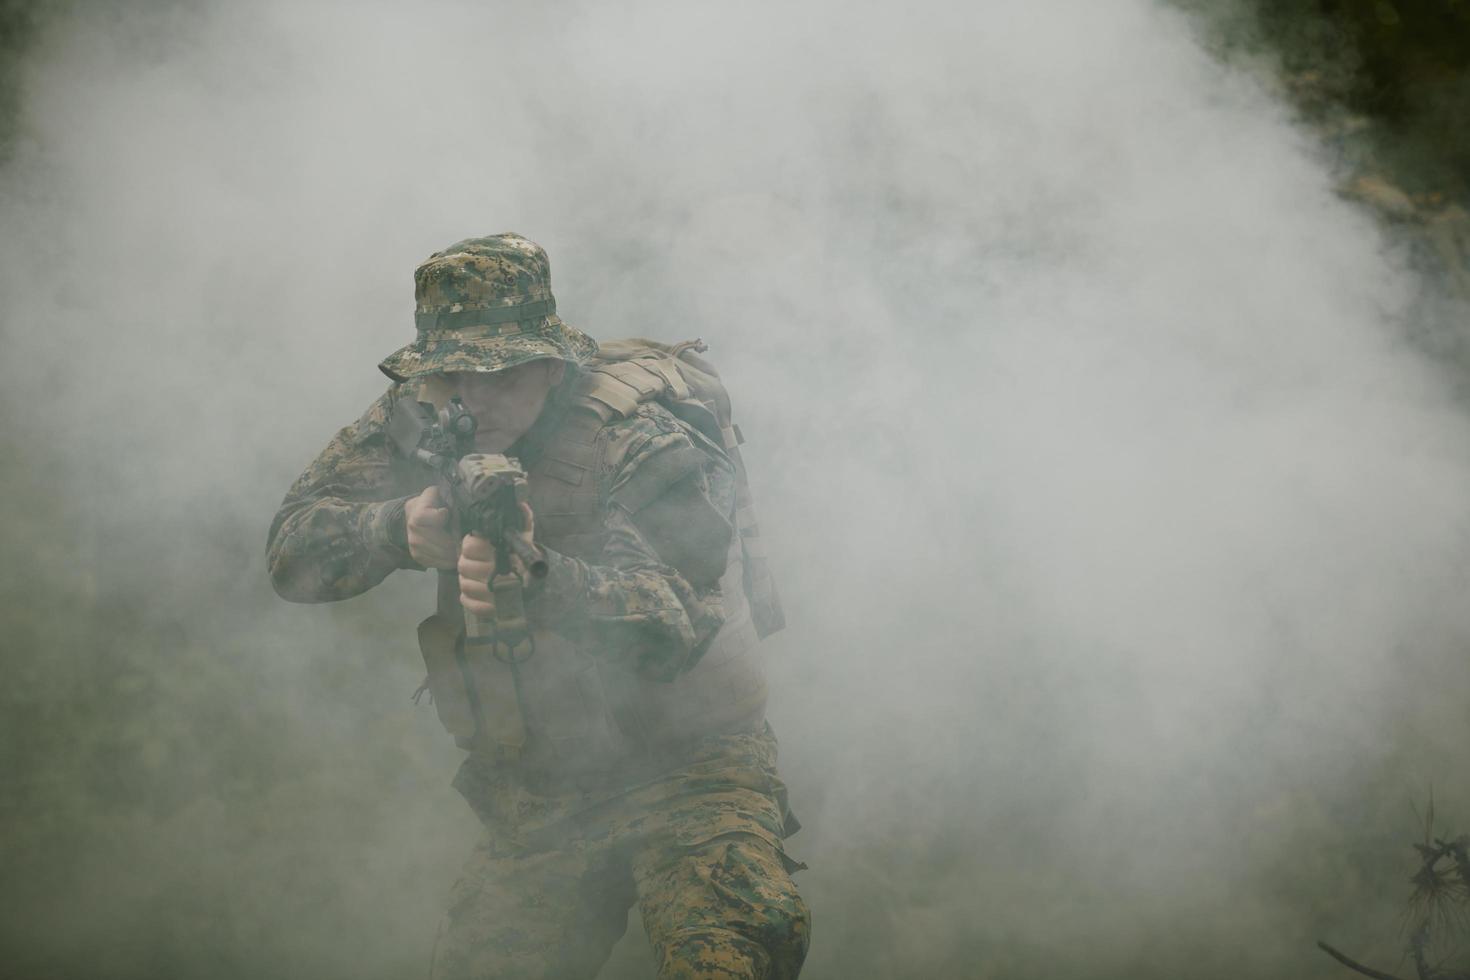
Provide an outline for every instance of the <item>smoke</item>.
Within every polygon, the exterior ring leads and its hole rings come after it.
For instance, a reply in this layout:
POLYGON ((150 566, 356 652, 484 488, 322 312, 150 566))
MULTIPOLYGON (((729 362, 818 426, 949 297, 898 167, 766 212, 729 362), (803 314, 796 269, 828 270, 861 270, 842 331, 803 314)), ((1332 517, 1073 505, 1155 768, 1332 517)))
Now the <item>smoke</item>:
MULTIPOLYGON (((448 785, 458 753, 411 694, 420 675, 411 627, 432 605, 432 584, 408 573, 337 607, 289 607, 269 593, 263 537, 282 492, 320 447, 383 390, 375 361, 411 337, 412 267, 435 249, 466 236, 516 230, 549 249, 561 314, 596 337, 704 338, 730 386, 791 627, 768 644, 784 771, 805 830, 790 842, 816 922, 807 976, 1320 976, 1340 970, 1311 948, 1317 934, 1393 959, 1398 848, 1431 781, 1459 812, 1470 612, 1470 423, 1443 374, 1408 342, 1422 287, 1369 220, 1339 200, 1314 144, 1254 81, 1209 59, 1177 13, 1136 0, 1026 4, 312 4, 77 6, 49 21, 27 59, 13 155, 0 177, 0 320, 5 330, 6 660, 12 683, 2 942, 28 975, 386 976, 418 972, 475 821, 448 785)), ((637 926, 604 976, 649 973, 637 926)))

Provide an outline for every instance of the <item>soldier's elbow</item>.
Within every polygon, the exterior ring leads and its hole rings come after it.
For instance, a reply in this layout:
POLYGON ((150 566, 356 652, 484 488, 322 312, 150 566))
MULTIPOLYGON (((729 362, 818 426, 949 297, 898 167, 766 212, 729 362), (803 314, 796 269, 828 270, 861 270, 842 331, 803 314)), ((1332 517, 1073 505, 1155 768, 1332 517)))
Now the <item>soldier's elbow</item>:
POLYGON ((286 566, 273 563, 270 568, 269 578, 274 591, 282 599, 294 602, 302 602, 309 601, 299 587, 298 577, 290 573, 286 566))
POLYGON ((276 594, 284 600, 300 603, 316 603, 324 600, 320 589, 311 586, 320 579, 320 575, 312 574, 313 568, 286 555, 274 553, 268 556, 268 567, 270 582, 276 594))

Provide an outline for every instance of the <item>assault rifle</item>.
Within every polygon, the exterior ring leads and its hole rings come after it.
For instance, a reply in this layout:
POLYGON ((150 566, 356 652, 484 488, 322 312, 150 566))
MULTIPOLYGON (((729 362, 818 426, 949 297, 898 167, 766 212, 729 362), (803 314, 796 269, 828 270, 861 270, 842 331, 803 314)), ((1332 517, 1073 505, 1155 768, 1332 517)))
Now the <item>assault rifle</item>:
POLYGON ((386 431, 391 445, 402 458, 426 466, 436 474, 441 496, 450 511, 450 534, 473 534, 489 539, 495 554, 495 568, 490 583, 495 606, 494 618, 489 623, 466 611, 466 647, 485 646, 502 662, 522 662, 534 654, 534 643, 525 617, 521 579, 512 569, 510 554, 518 555, 531 578, 544 578, 549 568, 543 556, 520 537, 527 524, 523 508, 529 490, 526 476, 516 461, 504 455, 472 453, 476 421, 457 396, 442 411, 429 403, 403 400, 395 406, 386 431))

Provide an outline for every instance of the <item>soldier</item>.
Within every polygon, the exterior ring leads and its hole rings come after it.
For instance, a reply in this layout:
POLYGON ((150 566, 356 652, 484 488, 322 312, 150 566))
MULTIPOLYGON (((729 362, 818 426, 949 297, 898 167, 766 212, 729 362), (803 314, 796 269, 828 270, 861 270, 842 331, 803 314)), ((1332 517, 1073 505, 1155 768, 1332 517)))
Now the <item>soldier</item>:
POLYGON ((398 569, 439 570, 438 609, 418 630, 439 717, 468 752, 454 783, 484 823, 484 834, 456 883, 430 971, 434 977, 592 978, 626 929, 627 911, 636 900, 663 978, 796 978, 807 950, 809 919, 782 842, 795 828, 775 766, 776 742, 764 718, 765 682, 751 651, 760 638, 782 626, 780 609, 763 563, 723 388, 687 345, 598 344, 556 316, 546 252, 519 235, 464 240, 430 257, 415 271, 417 339, 379 365, 395 384, 355 423, 342 430, 290 489, 270 529, 268 560, 274 588, 292 602, 332 601, 358 595, 398 569), (529 494, 521 543, 547 563, 545 578, 531 579, 520 556, 510 559, 533 645, 529 656, 494 656, 465 642, 464 620, 494 622, 502 595, 490 541, 460 534, 431 472, 395 454, 388 431, 397 405, 424 402, 445 409, 456 395, 477 421, 473 451, 509 454, 525 469, 529 494))

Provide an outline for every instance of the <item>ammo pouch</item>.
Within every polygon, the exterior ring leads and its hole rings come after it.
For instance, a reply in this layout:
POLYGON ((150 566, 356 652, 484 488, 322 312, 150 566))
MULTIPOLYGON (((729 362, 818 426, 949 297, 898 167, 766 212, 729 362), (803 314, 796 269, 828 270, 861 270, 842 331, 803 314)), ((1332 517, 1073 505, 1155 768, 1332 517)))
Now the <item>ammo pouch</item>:
POLYGON ((454 572, 439 571, 439 610, 419 624, 418 637, 427 672, 427 684, 440 721, 462 747, 505 762, 519 759, 527 734, 519 700, 514 667, 494 657, 486 646, 468 650, 465 644, 464 615, 458 600, 458 578, 454 572))

